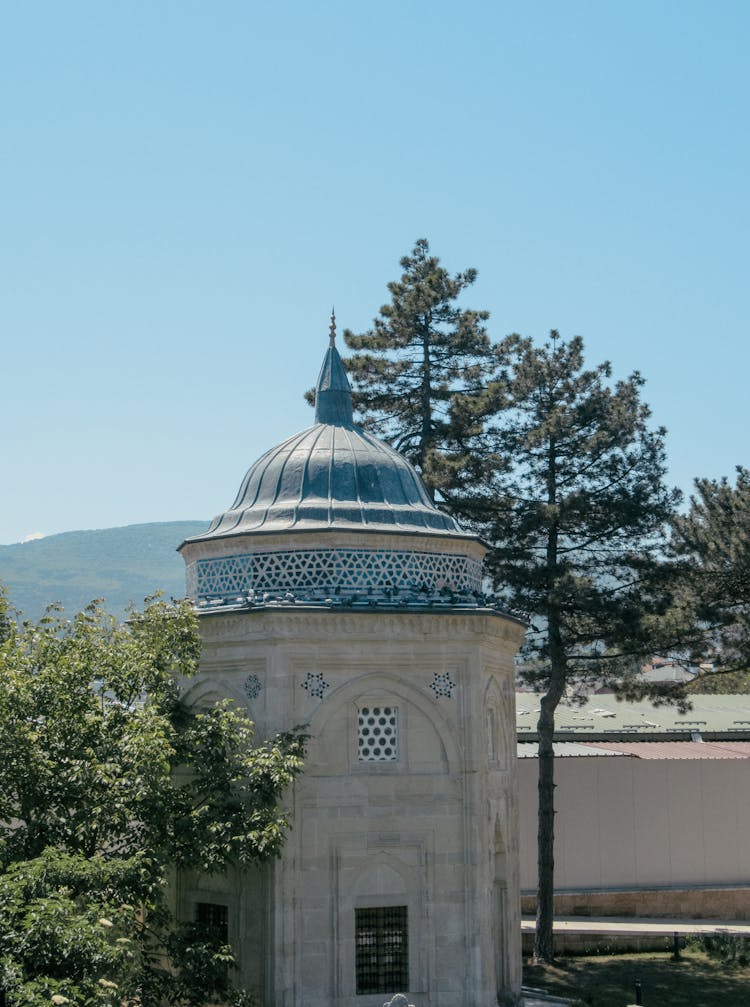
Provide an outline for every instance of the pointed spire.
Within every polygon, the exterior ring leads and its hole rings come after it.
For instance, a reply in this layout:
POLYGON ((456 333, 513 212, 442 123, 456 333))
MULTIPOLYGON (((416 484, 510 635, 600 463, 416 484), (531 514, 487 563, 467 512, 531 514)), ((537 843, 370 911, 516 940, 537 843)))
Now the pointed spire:
POLYGON ((329 344, 317 382, 315 398, 315 422, 340 426, 353 426, 353 412, 351 390, 342 360, 335 345, 336 326, 335 321, 335 313, 332 309, 329 333, 329 344))

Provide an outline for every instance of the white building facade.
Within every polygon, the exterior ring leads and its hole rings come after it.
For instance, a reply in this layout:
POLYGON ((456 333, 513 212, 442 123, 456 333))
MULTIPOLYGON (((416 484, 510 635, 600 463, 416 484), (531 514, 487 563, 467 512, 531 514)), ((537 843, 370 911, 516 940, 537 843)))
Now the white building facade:
POLYGON ((303 725, 310 736, 305 771, 288 795, 293 826, 279 862, 236 878, 181 878, 177 895, 183 917, 217 920, 225 929, 239 959, 241 984, 258 992, 265 1007, 379 1007, 399 991, 418 1007, 482 1007, 516 1000, 520 987, 519 869, 513 659, 525 629, 520 622, 487 606, 480 595, 484 546, 433 505, 416 471, 401 456, 354 425, 348 381, 334 344, 334 331, 317 385, 316 424, 268 452, 248 471, 233 507, 216 519, 206 533, 183 543, 189 593, 198 607, 203 645, 201 672, 191 683, 187 699, 198 704, 226 696, 247 707, 261 737, 303 725))

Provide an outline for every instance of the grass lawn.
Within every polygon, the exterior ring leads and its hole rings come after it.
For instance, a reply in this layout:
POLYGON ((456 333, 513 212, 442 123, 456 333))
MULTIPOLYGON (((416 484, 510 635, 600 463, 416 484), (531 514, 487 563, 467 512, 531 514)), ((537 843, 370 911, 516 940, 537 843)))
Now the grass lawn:
POLYGON ((553 966, 524 965, 524 984, 555 994, 572 998, 574 1003, 591 1007, 624 1007, 635 1002, 635 980, 641 981, 643 1007, 740 1007, 750 1004, 750 967, 724 964, 700 951, 690 949, 681 952, 681 961, 673 962, 668 952, 562 958, 553 966))

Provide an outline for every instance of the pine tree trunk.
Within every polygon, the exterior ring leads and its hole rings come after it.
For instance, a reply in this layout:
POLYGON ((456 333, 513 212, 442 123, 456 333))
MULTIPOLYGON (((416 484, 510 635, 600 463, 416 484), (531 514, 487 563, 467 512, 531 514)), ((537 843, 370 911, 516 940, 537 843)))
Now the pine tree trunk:
POLYGON ((553 686, 542 699, 538 726, 539 766, 538 789, 538 822, 537 853, 538 875, 536 925, 533 957, 535 961, 550 962, 554 959, 553 925, 554 911, 554 760, 553 741, 555 726, 554 714, 562 693, 562 688, 553 686))
MULTIPOLYGON (((560 602, 557 591, 559 527, 554 517, 548 530, 546 554, 547 594, 546 614, 548 635, 548 653, 550 668, 548 690, 541 700, 538 724, 538 756, 539 760, 537 861, 538 869, 537 904, 534 955, 534 961, 551 962, 554 958, 553 921, 554 913, 554 749, 555 711, 564 693, 567 667, 562 640, 560 602)), ((555 508, 557 501, 557 474, 556 439, 552 436, 548 440, 547 473, 547 503, 550 508, 555 508)))
MULTIPOLYGON (((432 399, 430 347, 431 343, 429 323, 425 321, 423 325, 422 342, 422 380, 420 396, 421 420, 421 431, 419 457, 421 473, 424 481, 426 473, 426 462, 432 439, 432 399)), ((430 497, 434 503, 435 495, 435 490, 430 480, 426 481, 425 486, 430 497)))

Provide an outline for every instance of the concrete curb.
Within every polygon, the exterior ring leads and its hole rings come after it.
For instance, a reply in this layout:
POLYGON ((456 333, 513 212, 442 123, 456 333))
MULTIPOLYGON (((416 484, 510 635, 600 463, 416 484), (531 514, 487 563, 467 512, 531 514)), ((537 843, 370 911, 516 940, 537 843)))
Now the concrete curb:
MULTIPOLYGON (((669 918, 585 917, 558 917, 553 922, 553 933, 605 935, 662 936, 698 934, 734 934, 750 937, 750 920, 733 920, 729 921, 702 919, 692 920, 669 918)), ((522 917, 521 927, 522 933, 533 933, 535 929, 535 917, 522 917)))

